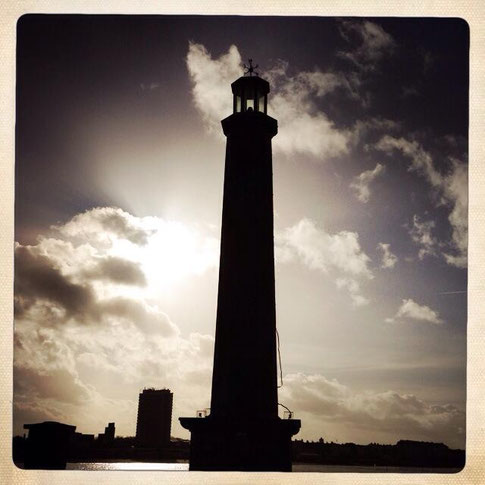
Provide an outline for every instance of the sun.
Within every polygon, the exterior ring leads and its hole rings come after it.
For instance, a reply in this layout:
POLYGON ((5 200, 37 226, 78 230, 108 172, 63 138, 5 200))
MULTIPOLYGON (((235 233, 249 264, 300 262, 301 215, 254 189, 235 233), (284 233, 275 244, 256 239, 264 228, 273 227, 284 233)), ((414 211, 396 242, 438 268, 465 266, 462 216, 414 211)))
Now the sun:
POLYGON ((148 236, 146 245, 139 246, 126 239, 118 239, 114 241, 111 250, 112 255, 133 261, 139 265, 147 280, 146 294, 156 294, 163 292, 172 291, 184 281, 194 275, 200 274, 212 267, 217 266, 219 251, 219 240, 213 233, 213 229, 209 227, 205 228, 190 226, 185 223, 165 221, 159 218, 151 217, 145 220, 148 236))

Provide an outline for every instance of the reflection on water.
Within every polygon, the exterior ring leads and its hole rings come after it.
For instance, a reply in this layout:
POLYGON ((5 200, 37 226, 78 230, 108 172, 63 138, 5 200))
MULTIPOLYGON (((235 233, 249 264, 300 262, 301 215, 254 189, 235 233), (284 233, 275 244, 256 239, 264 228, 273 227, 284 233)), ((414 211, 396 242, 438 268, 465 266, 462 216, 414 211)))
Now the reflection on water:
POLYGON ((100 462, 96 463, 82 462, 77 462, 67 463, 66 470, 95 470, 99 471, 106 470, 111 470, 146 471, 186 471, 190 468, 188 463, 168 463, 146 462, 139 462, 128 461, 124 462, 100 462))
MULTIPOLYGON (((456 473, 460 469, 448 468, 429 468, 407 467, 384 467, 356 466, 323 465, 319 464, 298 463, 293 465, 293 472, 348 473, 448 473, 456 473)), ((128 461, 124 462, 113 462, 91 463, 82 462, 76 463, 67 463, 67 470, 94 470, 101 471, 105 470, 146 471, 188 471, 189 467, 189 463, 169 463, 139 462, 128 461)))

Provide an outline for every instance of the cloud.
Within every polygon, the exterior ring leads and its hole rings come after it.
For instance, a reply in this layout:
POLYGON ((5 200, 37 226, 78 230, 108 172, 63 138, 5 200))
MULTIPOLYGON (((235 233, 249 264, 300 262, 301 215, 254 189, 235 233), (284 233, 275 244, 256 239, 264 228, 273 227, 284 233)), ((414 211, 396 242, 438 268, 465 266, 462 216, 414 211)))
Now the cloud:
POLYGON ((64 309, 65 318, 69 318, 83 313, 87 307, 91 306, 95 298, 92 290, 89 286, 74 283, 61 272, 56 264, 47 257, 41 254, 39 248, 27 246, 16 245, 15 252, 15 309, 18 316, 29 309, 36 301, 47 301, 64 309))
POLYGON ((401 92, 402 92, 401 96, 404 98, 419 96, 420 94, 417 88, 413 86, 403 86, 401 92))
POLYGON ((397 262, 398 260, 397 256, 391 252, 390 248, 390 244, 383 243, 379 243, 377 247, 377 248, 383 252, 381 267, 384 268, 393 268, 397 262))
POLYGON ((143 246, 147 243, 150 232, 137 222, 137 218, 125 212, 118 208, 105 207, 103 208, 96 208, 74 216, 70 221, 61 226, 54 226, 53 229, 57 229, 63 236, 68 236, 75 239, 83 238, 88 234, 90 235, 97 234, 96 245, 100 243, 111 244, 113 238, 122 238, 128 240, 134 244, 143 246))
MULTIPOLYGON (((55 419, 78 426, 80 432, 99 433, 109 421, 116 421, 119 435, 134 435, 138 392, 145 386, 168 387, 175 393, 177 408, 173 415, 191 415, 198 406, 208 406, 212 361, 213 336, 194 334, 182 338, 179 332, 169 336, 149 332, 142 326, 131 326, 119 325, 114 320, 111 324, 88 327, 72 325, 44 329, 42 320, 31 321, 24 319, 17 320, 15 329, 17 343, 14 355, 14 431, 19 433, 24 422, 34 422, 46 419, 55 419)), ((181 434, 178 423, 174 422, 174 434, 181 434)))
POLYGON ((364 142, 363 147, 364 152, 369 150, 369 144, 365 142, 377 135, 384 133, 382 132, 391 133, 397 131, 401 126, 400 122, 380 117, 369 117, 364 120, 356 120, 352 129, 352 146, 357 146, 360 142, 364 142))
POLYGON ((451 166, 447 174, 442 174, 435 169, 431 155, 417 142, 386 135, 380 139, 374 148, 389 154, 396 149, 411 159, 410 171, 414 171, 424 177, 440 196, 436 205, 447 205, 452 208, 448 218, 452 231, 451 245, 452 253, 444 252, 443 255, 448 264, 463 268, 467 266, 468 220, 468 195, 467 168, 465 164, 454 158, 449 158, 451 166))
POLYGON ((386 135, 380 139, 376 145, 377 149, 389 154, 394 150, 398 150, 411 159, 410 171, 415 171, 424 176, 430 183, 433 187, 440 187, 443 182, 443 177, 434 169, 432 158, 429 153, 427 153, 417 141, 410 141, 402 137, 398 138, 386 135))
POLYGON ((178 328, 170 321, 169 317, 154 306, 127 298, 119 297, 104 300, 98 304, 98 313, 99 317, 109 317, 118 323, 122 321, 132 322, 136 322, 137 327, 147 334, 152 334, 157 333, 168 337, 174 334, 178 333, 178 328))
MULTIPOLYGON (((43 251, 42 244, 32 249, 18 245, 16 249, 15 296, 16 320, 40 321, 44 328, 71 325, 88 325, 97 326, 123 323, 136 326, 147 332, 170 335, 178 331, 167 316, 143 300, 123 296, 107 297, 116 293, 116 289, 107 285, 112 282, 112 278, 102 278, 81 266, 76 269, 71 268, 71 276, 64 275, 56 266, 55 260, 47 255, 43 256, 35 256, 35 252, 43 251), (97 287, 86 281, 81 284, 72 283, 72 279, 90 277, 107 282, 97 287)), ((117 267, 130 267, 130 261, 121 263, 117 262, 117 267)), ((107 257, 106 260, 110 265, 114 259, 107 257)), ((99 269, 99 263, 94 267, 99 269)))
MULTIPOLYGON (((340 156, 348 152, 352 134, 352 130, 338 129, 325 113, 317 108, 314 100, 321 98, 338 89, 344 89, 352 95, 352 85, 340 74, 322 72, 318 70, 311 72, 301 72, 294 76, 288 75, 288 64, 281 61, 266 71, 264 77, 270 81, 272 91, 269 97, 269 114, 278 120, 279 134, 274 140, 274 150, 287 154, 302 153, 314 156, 319 160, 340 156)), ((213 59, 204 46, 200 44, 190 43, 186 61, 192 84, 192 94, 195 105, 209 130, 216 133, 221 133, 220 120, 232 114, 232 94, 230 84, 243 74, 240 54, 236 46, 232 45, 226 54, 222 55, 217 59, 213 59)))
POLYGON ((443 320, 439 317, 438 313, 427 306, 421 305, 410 299, 403 299, 402 303, 394 317, 385 319, 389 324, 397 320, 405 320, 409 319, 421 321, 439 325, 443 323, 443 320))
POLYGON ((302 153, 313 156, 321 161, 348 153, 353 131, 345 129, 338 129, 325 113, 317 108, 315 101, 342 87, 351 92, 351 87, 342 75, 333 73, 326 73, 316 70, 312 72, 301 72, 294 76, 288 75, 288 64, 280 61, 279 65, 267 71, 265 76, 271 84, 272 90, 269 100, 269 106, 270 114, 278 120, 279 134, 274 140, 274 149, 287 154, 302 153))
POLYGON ((338 288, 346 288, 350 293, 355 305, 361 305, 367 303, 366 299, 359 295, 360 288, 356 278, 372 279, 373 275, 368 266, 370 259, 362 250, 360 246, 357 233, 348 231, 341 231, 335 234, 329 234, 324 230, 317 228, 314 222, 305 218, 294 225, 277 234, 275 238, 276 252, 276 258, 278 262, 288 262, 298 258, 311 269, 327 273, 331 271, 339 275, 343 274, 337 282, 338 288))
POLYGON ((209 129, 217 133, 221 133, 220 121, 231 114, 233 106, 232 99, 231 83, 243 75, 242 61, 237 46, 231 45, 227 53, 214 60, 210 54, 203 45, 190 42, 186 60, 187 67, 192 83, 192 94, 195 105, 209 129))
POLYGON ((330 234, 316 227, 315 222, 305 218, 293 226, 286 229, 280 237, 279 242, 293 249, 308 267, 326 272, 330 266, 352 275, 371 278, 372 274, 368 267, 369 257, 361 250, 357 233, 348 231, 341 231, 335 234, 330 234))
POLYGON ((449 200, 453 207, 449 217, 449 221, 452 228, 452 239, 456 250, 455 254, 444 253, 445 258, 448 263, 458 267, 467 267, 468 229, 468 172, 466 166, 456 160, 452 160, 453 164, 453 170, 451 174, 444 178, 443 187, 444 195, 449 200))
POLYGON ((370 189, 369 187, 372 181, 374 181, 377 177, 385 172, 385 167, 378 162, 373 170, 368 170, 361 173, 360 175, 356 176, 350 186, 356 193, 357 199, 364 203, 368 203, 370 196, 370 189))
POLYGON ((436 255, 436 249, 438 245, 437 239, 432 235, 432 231, 435 226, 434 221, 425 221, 421 222, 418 216, 414 214, 413 219, 413 225, 409 228, 409 233, 413 241, 420 246, 418 254, 419 259, 422 260, 427 255, 436 255))
MULTIPOLYGON (((115 421, 119 435, 133 435, 135 431, 137 398, 139 390, 146 386, 168 387, 176 394, 174 416, 191 415, 195 409, 209 406, 214 338, 208 334, 193 333, 185 337, 174 322, 146 296, 157 282, 147 270, 148 266, 138 259, 138 250, 160 256, 161 241, 172 240, 163 248, 174 259, 181 240, 190 261, 203 260, 195 271, 212 268, 212 259, 205 260, 205 244, 211 237, 156 218, 139 218, 122 211, 113 211, 127 221, 116 226, 131 228, 102 235, 96 230, 100 215, 111 212, 100 207, 57 227, 54 237, 41 237, 35 246, 17 245, 17 266, 22 269, 16 277, 16 298, 29 298, 32 304, 16 315, 14 366, 14 433, 22 432, 23 423, 50 419, 77 425, 80 432, 100 433, 108 422, 115 421), (105 260, 109 268, 114 259, 115 267, 133 264, 144 274, 146 285, 120 283, 111 277, 98 277, 105 260), (71 285, 85 289, 89 297, 83 306, 73 303, 65 304, 54 290, 44 293, 43 278, 51 279, 53 272, 60 288, 71 285), (65 307, 72 308, 68 323, 65 307), (139 235, 132 242, 133 231, 139 235), (146 241, 142 249, 138 240, 146 241), (191 238, 193 245, 183 243, 191 238)), ((462 413, 447 405, 432 407, 416 398, 393 393, 356 393, 341 383, 319 376, 289 375, 281 391, 282 402, 302 415, 310 434, 332 429, 336 436, 364 428, 367 434, 385 432, 376 435, 376 439, 415 437, 448 439, 462 418, 462 413), (437 431, 440 418, 442 434, 437 431)), ((335 275, 341 288, 347 290, 356 305, 360 304, 360 281, 372 277, 368 258, 361 250, 356 233, 343 231, 330 235, 307 219, 278 235, 278 246, 290 261, 297 258, 313 269, 335 275)), ((184 435, 175 419, 173 435, 184 435)))
POLYGON ((335 380, 331 380, 319 374, 309 375, 299 373, 285 376, 284 385, 280 390, 280 400, 291 409, 297 412, 297 417, 302 419, 304 426, 309 429, 316 439, 322 435, 328 440, 330 435, 344 441, 349 437, 354 442, 363 430, 368 441, 394 443, 401 439, 406 439, 444 442, 452 446, 464 446, 465 413, 452 405, 448 404, 437 405, 425 402, 412 394, 401 394, 393 391, 377 392, 371 391, 357 392, 335 380))
POLYGON ((347 51, 341 51, 338 53, 341 57, 350 61, 360 70, 365 71, 375 70, 378 64, 384 57, 389 55, 394 51, 396 44, 391 35, 385 32, 383 28, 375 23, 368 21, 362 21, 346 20, 340 22, 339 27, 340 35, 350 44, 354 44, 354 48, 347 51))
POLYGON ((155 217, 137 218, 119 209, 111 208, 97 208, 75 216, 65 224, 54 228, 56 237, 40 237, 37 246, 15 245, 15 303, 18 317, 42 318, 50 326, 63 325, 67 323, 94 325, 105 324, 107 320, 116 317, 121 321, 144 327, 146 331, 157 331, 167 335, 176 330, 168 318, 146 299, 160 293, 168 284, 172 286, 189 274, 199 274, 217 265, 217 239, 180 223, 171 223, 155 217), (107 227, 106 232, 100 230, 100 226, 107 227))
POLYGON ((140 85, 140 89, 143 91, 147 91, 145 90, 151 91, 155 90, 159 88, 160 88, 160 83, 156 82, 150 82, 148 83, 141 83, 140 85))
POLYGON ((90 269, 86 270, 85 274, 88 278, 106 280, 119 284, 145 286, 146 284, 146 279, 144 274, 140 268, 140 265, 118 257, 114 257, 107 257, 98 262, 90 269))
POLYGON ((336 278, 336 284, 339 289, 343 288, 347 289, 351 297, 353 306, 358 307, 363 306, 369 304, 369 300, 360 294, 360 284, 354 279, 346 277, 348 278, 336 278))
POLYGON ((121 434, 133 434, 136 421, 136 401, 139 390, 145 386, 170 387, 176 394, 180 413, 189 415, 209 398, 212 357, 213 337, 197 333, 182 337, 179 328, 156 303, 169 285, 172 292, 187 275, 199 275, 217 265, 218 242, 210 229, 171 222, 155 217, 135 217, 117 208, 97 208, 77 215, 67 222, 52 229, 49 235, 41 235, 36 245, 26 246, 17 243, 15 249, 15 297, 14 410, 15 432, 20 432, 23 423, 49 419, 82 425, 82 432, 100 432, 108 421, 116 421, 121 434))
POLYGON ((24 405, 36 403, 45 399, 69 405, 80 405, 92 398, 92 389, 81 381, 76 370, 72 349, 58 338, 57 332, 42 326, 42 322, 34 326, 28 323, 16 327, 15 342, 14 375, 15 391, 24 405))
POLYGON ((119 284, 146 287, 148 292, 156 286, 160 287, 172 285, 189 274, 200 274, 218 264, 219 240, 214 234, 215 230, 205 226, 189 225, 156 217, 136 217, 118 208, 106 207, 92 209, 75 216, 65 224, 51 228, 54 232, 51 237, 41 236, 39 247, 43 253, 48 253, 50 257, 66 276, 71 276, 77 281, 92 284, 94 279, 119 284))

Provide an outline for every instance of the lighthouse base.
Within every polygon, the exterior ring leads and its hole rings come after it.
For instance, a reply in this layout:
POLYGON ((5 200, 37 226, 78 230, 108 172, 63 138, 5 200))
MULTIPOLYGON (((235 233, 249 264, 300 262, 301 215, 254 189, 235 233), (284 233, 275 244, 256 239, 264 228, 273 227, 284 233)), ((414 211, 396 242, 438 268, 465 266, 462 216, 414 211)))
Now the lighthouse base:
POLYGON ((292 467, 291 456, 291 437, 298 432, 301 426, 300 420, 289 419, 285 420, 278 418, 271 419, 229 418, 216 418, 209 416, 205 418, 179 418, 181 425, 191 433, 189 470, 212 471, 291 471, 292 467))

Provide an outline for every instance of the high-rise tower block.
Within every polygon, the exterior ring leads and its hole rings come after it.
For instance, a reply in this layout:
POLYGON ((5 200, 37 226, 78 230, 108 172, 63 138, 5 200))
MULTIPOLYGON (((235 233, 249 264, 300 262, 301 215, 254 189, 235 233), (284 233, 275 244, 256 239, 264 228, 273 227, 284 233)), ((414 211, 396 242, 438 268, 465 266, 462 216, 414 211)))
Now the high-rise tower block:
POLYGON ((136 431, 136 443, 138 447, 153 448, 158 448, 166 446, 170 444, 171 423, 173 399, 173 393, 167 389, 162 389, 158 390, 151 388, 143 390, 139 395, 139 401, 136 431))

